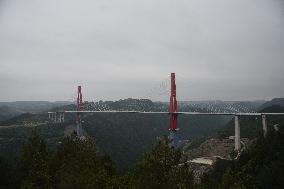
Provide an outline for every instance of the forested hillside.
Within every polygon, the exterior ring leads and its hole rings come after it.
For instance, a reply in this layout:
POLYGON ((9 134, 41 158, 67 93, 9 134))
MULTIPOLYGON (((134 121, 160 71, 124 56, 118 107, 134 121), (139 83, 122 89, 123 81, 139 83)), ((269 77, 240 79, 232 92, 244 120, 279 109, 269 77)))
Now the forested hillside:
MULTIPOLYGON (((74 128, 74 115, 66 115, 66 123, 51 123, 48 119, 46 114, 35 114, 25 113, 2 122, 5 126, 0 126, 0 137, 1 141, 0 150, 1 188, 84 188, 88 187, 95 188, 228 188, 274 188, 282 187, 283 167, 283 144, 284 124, 283 117, 275 116, 268 116, 268 138, 262 138, 261 119, 254 117, 245 117, 241 119, 241 136, 250 138, 253 142, 241 155, 239 159, 231 162, 216 163, 214 168, 204 176, 199 184, 194 182, 193 170, 185 163, 189 156, 178 150, 169 149, 167 138, 162 135, 168 135, 168 115, 114 114, 83 114, 83 133, 87 138, 83 140, 78 139, 72 132, 74 128), (11 181, 11 175, 15 175, 11 181)), ((206 136, 210 137, 219 132, 224 136, 229 136, 233 134, 233 122, 229 122, 225 128, 223 128, 231 117, 189 116, 179 116, 180 140, 188 139, 192 142, 206 136)), ((112 101, 92 103, 84 102, 85 109, 94 110, 128 110, 153 111, 165 111, 168 105, 164 103, 156 103, 146 100, 127 99, 113 102, 112 101)), ((284 112, 282 106, 271 106, 262 110, 262 112, 284 112)), ((185 104, 181 105, 181 111, 209 111, 201 108, 197 109, 185 104)), ((56 110, 73 109, 73 105, 56 108, 56 110)))
POLYGON ((20 112, 8 106, 4 105, 2 106, 0 106, 0 121, 3 121, 11 118, 15 116, 16 115, 20 114, 20 112))
POLYGON ((139 189, 148 188, 193 188, 193 176, 191 171, 185 163, 187 159, 180 150, 170 148, 166 138, 159 141, 152 149, 149 153, 144 154, 136 164, 132 171, 125 174, 119 174, 116 169, 114 164, 109 157, 102 153, 98 149, 95 142, 92 138, 80 139, 73 134, 69 137, 65 137, 59 145, 53 150, 49 150, 46 145, 46 142, 35 133, 33 133, 22 147, 21 151, 17 157, 16 162, 10 163, 0 158, 0 188, 56 188, 65 189, 92 188, 96 189, 127 188, 135 188, 139 189))
POLYGON ((274 106, 279 106, 283 108, 284 106, 284 98, 276 98, 272 99, 272 100, 265 103, 258 108, 260 110, 262 110, 269 107, 274 106))
MULTIPOLYGON (((156 142, 158 137, 168 135, 169 121, 168 115, 149 115, 127 114, 82 114, 82 125, 84 135, 94 137, 100 150, 111 156, 111 157, 120 169, 131 168, 143 153, 151 149, 151 146, 156 142)), ((70 134, 75 128, 75 114, 66 114, 65 119, 65 123, 51 123, 47 114, 36 114, 26 113, 14 117, 5 121, 2 121, 0 125, 6 125, 0 129, 1 144, 0 149, 0 155, 6 156, 15 154, 19 149, 19 145, 25 141, 31 131, 35 129, 47 140, 47 144, 52 147, 66 135, 70 134)), ((180 140, 189 140, 193 141, 196 139, 205 138, 217 130, 225 125, 230 118, 222 116, 218 117, 207 116, 203 117, 195 116, 179 116, 180 140)), ((149 100, 137 99, 126 99, 124 100, 114 101, 84 102, 84 110, 128 110, 151 111, 168 111, 168 103, 154 102, 149 100)), ((209 112, 204 108, 195 108, 187 104, 181 104, 179 111, 192 111, 209 112)), ((75 110, 75 105, 67 105, 52 109, 53 111, 58 110, 75 110)))
POLYGON ((204 177, 203 181, 199 188, 213 188, 228 189, 226 188, 235 189, 244 189, 248 188, 273 189, 283 188, 284 184, 284 147, 284 120, 279 121, 278 130, 270 129, 266 138, 263 137, 263 135, 259 135, 252 145, 242 153, 238 160, 235 160, 229 164, 226 165, 227 169, 224 169, 224 163, 222 166, 216 165, 214 170, 204 177))
POLYGON ((35 133, 30 136, 27 141, 21 148, 21 150, 14 162, 10 162, 0 157, 0 188, 68 188, 72 189, 83 188, 162 188, 170 189, 175 188, 199 188, 207 189, 216 188, 225 189, 270 188, 282 188, 283 184, 284 154, 284 125, 282 121, 279 126, 277 131, 272 130, 268 132, 267 137, 259 136, 250 147, 245 150, 238 159, 226 164, 216 164, 214 169, 205 176, 203 178, 200 184, 194 184, 192 169, 186 164, 187 158, 180 150, 176 150, 169 147, 167 138, 162 138, 154 145, 150 151, 139 158, 133 169, 126 173, 122 173, 118 172, 115 165, 112 160, 97 148, 96 142, 91 138, 87 138, 83 140, 77 138, 74 134, 68 137, 63 138, 61 142, 57 144, 56 149, 49 149, 46 144, 45 140, 35 133))
POLYGON ((54 108, 59 106, 63 106, 71 103, 72 102, 62 101, 55 102, 41 101, 17 101, 13 102, 0 102, 0 122, 3 121, 7 120, 15 116, 25 113, 38 113, 49 110, 49 109, 54 108))
MULTIPOLYGON (((229 188, 233 189, 252 188, 282 188, 284 185, 283 179, 284 173, 284 147, 283 149, 284 141, 284 116, 268 116, 267 120, 268 122, 268 133, 266 137, 264 137, 262 129, 261 120, 259 117, 245 117, 241 118, 241 137, 243 138, 247 137, 252 140, 252 144, 246 148, 238 159, 231 162, 221 162, 216 164, 213 170, 203 177, 203 181, 197 188, 217 188, 224 189, 229 188)), ((223 137, 233 135, 234 131, 234 124, 232 119, 225 128, 218 131, 223 137)), ((272 105, 261 110, 260 112, 284 113, 284 108, 279 105, 272 105)))

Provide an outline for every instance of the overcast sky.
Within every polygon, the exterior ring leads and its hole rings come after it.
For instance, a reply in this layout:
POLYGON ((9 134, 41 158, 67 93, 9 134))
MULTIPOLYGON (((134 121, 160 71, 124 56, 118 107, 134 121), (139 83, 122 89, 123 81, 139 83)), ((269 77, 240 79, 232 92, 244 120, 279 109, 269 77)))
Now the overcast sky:
MULTIPOLYGON (((71 100, 74 96, 77 84, 82 85, 85 99, 90 100, 110 100, 130 97, 135 98, 144 98, 157 88, 174 71, 177 75, 178 100, 202 100, 206 99, 235 100, 269 99, 284 96, 284 4, 282 0, 132 0, 0 0, 0 101, 29 100, 71 100)), ((166 96, 152 95, 152 100, 167 100, 166 96)))

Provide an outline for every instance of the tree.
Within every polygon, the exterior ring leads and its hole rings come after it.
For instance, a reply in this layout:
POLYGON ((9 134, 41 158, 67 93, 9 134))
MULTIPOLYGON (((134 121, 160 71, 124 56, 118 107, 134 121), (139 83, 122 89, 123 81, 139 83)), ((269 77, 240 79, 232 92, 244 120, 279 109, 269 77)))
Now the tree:
POLYGON ((255 189, 257 188, 254 182, 252 177, 248 174, 243 171, 233 171, 231 170, 229 168, 223 176, 223 179, 221 184, 219 188, 222 189, 255 189))
POLYGON ((13 188, 13 184, 12 186, 13 180, 12 181, 13 170, 14 172, 13 168, 9 162, 7 162, 7 160, 2 157, 0 157, 0 188, 7 188, 5 189, 13 188))
POLYGON ((21 188, 51 188, 51 177, 49 173, 49 165, 50 155, 47 149, 46 144, 39 136, 36 132, 33 132, 31 136, 28 140, 26 144, 23 145, 22 151, 18 159, 17 164, 18 182, 21 188))
POLYGON ((186 163, 186 158, 182 155, 181 151, 173 148, 169 147, 169 142, 167 138, 158 142, 158 144, 154 147, 150 153, 146 153, 140 162, 138 162, 134 175, 134 181, 136 188, 193 188, 193 176, 192 172, 189 168, 186 163))
POLYGON ((269 131, 266 137, 261 136, 250 146, 248 150, 244 151, 240 158, 234 162, 234 166, 227 170, 223 177, 220 187, 221 189, 226 188, 234 189, 238 188, 282 188, 284 184, 283 178, 284 176, 283 168, 284 162, 284 151, 283 147, 284 143, 284 124, 281 124, 278 132, 273 131, 269 131))
POLYGON ((115 174, 115 169, 113 164, 109 157, 100 154, 96 147, 95 141, 91 138, 81 139, 73 134, 69 137, 66 137, 58 147, 53 159, 51 167, 54 181, 53 184, 54 188, 68 189, 93 188, 91 189, 100 188, 112 188, 112 185, 116 183, 113 181, 115 174))

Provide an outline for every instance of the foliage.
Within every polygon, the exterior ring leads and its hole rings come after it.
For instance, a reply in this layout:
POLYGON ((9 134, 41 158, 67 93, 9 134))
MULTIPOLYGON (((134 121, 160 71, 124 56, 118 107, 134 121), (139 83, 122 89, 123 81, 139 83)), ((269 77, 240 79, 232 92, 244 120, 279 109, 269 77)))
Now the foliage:
POLYGON ((76 189, 83 188, 105 188, 110 185, 112 185, 112 177, 115 173, 115 169, 109 157, 100 154, 97 149, 94 140, 90 138, 82 139, 78 138, 74 134, 69 137, 66 137, 58 147, 56 152, 53 158, 51 168, 51 172, 53 176, 53 183, 56 188, 72 188, 76 189))
POLYGON ((18 156, 15 170, 8 166, 1 160, 0 163, 1 174, 3 174, 3 178, 6 178, 13 174, 17 175, 13 179, 14 184, 12 186, 8 181, 10 180, 1 180, 0 186, 6 186, 3 188, 42 188, 46 189, 51 188, 72 188, 76 189, 83 188, 114 188, 120 184, 116 180, 123 180, 116 173, 114 165, 109 157, 101 154, 97 149, 94 140, 90 138, 82 139, 78 138, 74 134, 63 139, 61 143, 58 143, 56 150, 50 151, 47 147, 46 142, 40 138, 36 132, 33 132, 27 141, 23 146, 21 152, 18 156))
MULTIPOLYGON (((132 114, 82 114, 82 124, 84 135, 96 138, 96 142, 102 152, 109 155, 116 164, 120 171, 125 171, 131 169, 143 154, 151 149, 152 145, 156 142, 156 138, 168 134, 169 122, 168 115, 132 114)), ((0 136, 2 139, 0 142, 0 156, 11 157, 15 157, 18 153, 21 147, 22 143, 26 141, 31 132, 34 127, 47 143, 48 147, 56 148, 56 143, 62 139, 66 133, 63 129, 69 130, 70 126, 75 128, 75 116, 72 114, 65 114, 65 123, 48 123, 48 114, 34 114, 26 113, 2 122, 2 124, 7 126, 0 129, 0 136)), ((208 136, 217 129, 223 126, 227 123, 227 119, 221 116, 216 117, 210 116, 201 117, 195 116, 188 116, 180 115, 178 119, 179 124, 181 140, 190 138, 193 141, 199 138, 208 136)), ((154 102, 144 99, 124 99, 126 100, 91 102, 84 102, 84 110, 128 110, 151 111, 168 111, 168 103, 154 102)), ((179 106, 179 111, 206 111, 203 109, 199 109, 182 102, 179 106)), ((70 105, 57 108, 49 111, 68 110, 74 110, 76 106, 70 105)))
POLYGON ((233 185, 236 183, 240 183, 244 184, 248 188, 281 188, 284 184, 283 177, 284 179, 284 151, 283 147, 284 143, 284 125, 282 125, 278 132, 272 131, 268 133, 267 138, 261 137, 240 157, 232 171, 228 172, 224 175, 224 179, 221 185, 233 185))
POLYGON ((57 188, 63 189, 65 188, 72 189, 89 188, 93 189, 100 188, 139 188, 193 188, 193 176, 187 165, 185 164, 186 158, 182 155, 181 151, 170 148, 167 140, 161 141, 154 147, 152 151, 148 153, 138 162, 134 172, 123 174, 118 174, 114 165, 110 158, 102 153, 97 149, 95 141, 91 138, 79 138, 74 134, 63 139, 57 146, 56 150, 49 150, 46 145, 45 141, 41 139, 37 133, 33 132, 31 136, 23 146, 18 158, 15 170, 7 164, 0 160, 0 168, 3 179, 8 178, 13 174, 17 175, 13 179, 1 180, 0 186, 4 188, 14 188, 33 189, 38 188, 42 189, 57 188), (13 180, 13 185, 9 182, 13 180))
MULTIPOLYGON (((200 188, 241 189, 251 189, 258 188, 262 189, 271 188, 271 189, 282 188, 284 185, 284 147, 283 149, 284 141, 284 124, 282 119, 282 124, 280 121, 279 129, 278 131, 270 130, 267 136, 260 135, 253 143, 249 148, 242 153, 238 160, 235 160, 232 164, 226 165, 227 169, 218 171, 216 168, 203 180, 199 187, 200 188)), ((280 118, 276 118, 277 120, 280 118)))
POLYGON ((17 163, 17 167, 18 179, 20 180, 20 184, 22 188, 51 188, 51 178, 48 172, 50 155, 47 149, 46 144, 35 132, 33 132, 27 143, 24 145, 22 151, 20 155, 17 163))
POLYGON ((186 158, 182 155, 181 151, 169 147, 168 140, 163 140, 158 143, 152 150, 150 153, 146 153, 142 159, 137 165, 134 175, 135 185, 138 188, 193 188, 193 175, 186 163, 186 158))
MULTIPOLYGON (((91 116, 84 117, 83 127, 91 136, 95 136, 97 142, 92 138, 79 138, 74 134, 63 139, 64 124, 51 125, 47 124, 37 128, 26 142, 25 138, 31 132, 32 128, 16 128, 2 129, 0 135, 3 141, 12 140, 15 144, 10 150, 15 150, 15 147, 25 141, 14 168, 12 157, 9 162, 0 158, 0 171, 1 175, 0 188, 79 188, 166 188, 193 188, 193 175, 186 163, 186 159, 180 150, 170 148, 166 138, 158 142, 149 153, 144 154, 143 158, 137 163, 133 171, 124 174, 118 173, 111 159, 102 152, 109 154, 126 163, 135 162, 143 151, 147 151, 158 135, 166 134, 167 130, 159 130, 167 121, 167 117, 146 117, 138 115, 124 116, 97 115, 95 118, 91 116), (56 137, 53 141, 53 148, 49 147, 51 137, 56 137), (14 141, 14 137, 22 140, 14 141), (135 155, 129 158, 127 154, 135 155), (101 149, 96 148, 98 143, 101 149)), ((280 188, 284 185, 283 181, 284 175, 284 154, 283 150, 284 138, 284 127, 283 118, 275 117, 273 119, 269 117, 269 131, 266 138, 260 137, 241 155, 239 159, 227 165, 223 164, 216 165, 213 171, 204 178, 198 188, 280 188), (270 130, 276 122, 280 131, 277 132, 270 130)), ((250 118, 242 121, 242 125, 255 126, 255 120, 250 118)), ((180 122, 185 131, 190 131, 181 123, 186 123, 186 119, 180 116, 180 122)), ((197 119, 191 119, 192 123, 204 124, 197 119)), ((121 107, 118 101, 114 106, 121 107)), ((149 109, 151 102, 148 106, 144 107, 149 109)), ((253 131, 248 130, 247 134, 253 131)))
MULTIPOLYGON (((14 168, 11 163, 5 161, 0 159, 1 182, 0 183, 1 188, 77 188, 138 188, 194 188, 193 176, 192 172, 186 163, 186 159, 180 150, 174 149, 169 147, 169 141, 165 138, 157 143, 150 152, 146 153, 143 157, 136 165, 134 171, 124 174, 119 174, 110 158, 102 153, 97 147, 93 138, 79 138, 74 134, 65 138, 53 149, 48 148, 46 142, 34 131, 22 148, 14 168)), ((266 138, 261 136, 246 150, 242 154, 238 160, 228 164, 216 164, 214 171, 204 178, 198 188, 218 188, 222 189, 227 188, 235 189, 244 188, 281 188, 284 184, 283 177, 284 179, 284 151, 283 147, 284 141, 284 125, 282 121, 277 132, 270 130, 266 138)))
POLYGON ((4 159, 5 158, 0 157, 0 188, 7 188, 5 189, 13 188, 13 183, 12 176, 15 170, 14 169, 14 168, 11 163, 4 159))
POLYGON ((224 175, 223 174, 223 179, 221 184, 219 188, 222 189, 252 189, 257 188, 254 182, 252 177, 245 172, 243 171, 233 171, 229 169, 228 169, 224 175))

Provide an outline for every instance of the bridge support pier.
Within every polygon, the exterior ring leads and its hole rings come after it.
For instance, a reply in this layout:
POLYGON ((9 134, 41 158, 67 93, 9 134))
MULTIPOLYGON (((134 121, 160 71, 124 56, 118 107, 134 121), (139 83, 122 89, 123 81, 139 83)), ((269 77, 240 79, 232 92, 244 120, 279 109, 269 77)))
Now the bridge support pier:
POLYGON ((62 114, 62 122, 66 121, 65 120, 65 116, 63 112, 62 114))
POLYGON ((240 127, 239 116, 237 115, 235 115, 235 150, 238 150, 236 151, 240 150, 241 146, 240 139, 240 127))
POLYGON ((58 113, 58 123, 61 123, 61 113, 58 113))
POLYGON ((54 122, 57 123, 57 115, 58 114, 54 113, 54 122))
POLYGON ((57 123, 60 123, 61 121, 61 114, 59 113, 57 113, 57 123))
POLYGON ((267 122, 266 115, 262 115, 262 120, 263 132, 265 138, 267 134, 267 122))
POLYGON ((50 115, 50 120, 53 121, 53 113, 48 114, 50 115))
POLYGON ((51 122, 56 123, 63 123, 65 120, 65 116, 64 114, 66 113, 62 112, 48 112, 48 117, 51 122))

